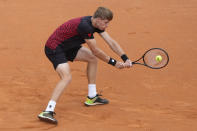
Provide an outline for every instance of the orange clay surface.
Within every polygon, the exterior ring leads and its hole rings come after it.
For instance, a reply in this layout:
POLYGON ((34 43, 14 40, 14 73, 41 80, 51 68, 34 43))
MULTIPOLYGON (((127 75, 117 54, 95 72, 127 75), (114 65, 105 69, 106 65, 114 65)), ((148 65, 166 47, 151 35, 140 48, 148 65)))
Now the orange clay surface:
MULTIPOLYGON (((0 0, 0 131, 40 131, 44 130, 53 131, 197 131, 197 35, 197 0, 191 0, 103 0, 10 0, 0 0), (99 60, 97 83, 98 92, 102 92, 102 96, 110 100, 110 104, 104 106, 86 107, 83 105, 88 91, 86 75, 86 63, 78 62, 70 63, 72 74, 72 81, 59 100, 56 107, 56 117, 59 122, 58 126, 53 125, 39 121, 37 116, 41 111, 45 110, 54 88, 59 79, 51 64, 45 56, 43 49, 46 41, 53 31, 60 25, 69 19, 81 16, 92 15, 98 6, 105 6, 111 9, 114 13, 114 18, 107 30, 107 31, 122 47, 130 58, 134 60, 141 56, 148 49, 154 47, 164 48, 169 54, 171 59, 169 65, 165 68, 161 70, 154 70, 141 66, 132 66, 134 68, 119 70, 99 60)), ((94 34, 99 47, 112 57, 121 60, 108 47, 98 34, 94 34)))

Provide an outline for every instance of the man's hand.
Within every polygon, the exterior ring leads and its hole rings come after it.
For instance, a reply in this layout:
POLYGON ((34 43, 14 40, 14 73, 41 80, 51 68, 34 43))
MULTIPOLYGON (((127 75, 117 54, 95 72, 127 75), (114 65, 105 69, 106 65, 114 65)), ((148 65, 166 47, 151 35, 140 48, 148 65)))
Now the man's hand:
POLYGON ((125 63, 117 61, 116 65, 114 66, 119 69, 128 68, 132 67, 132 63, 131 60, 128 59, 125 63))
POLYGON ((124 67, 128 68, 132 67, 132 64, 131 59, 130 61, 129 59, 125 61, 124 66, 124 67))
POLYGON ((119 69, 123 69, 125 66, 124 65, 125 63, 117 61, 115 67, 119 69))

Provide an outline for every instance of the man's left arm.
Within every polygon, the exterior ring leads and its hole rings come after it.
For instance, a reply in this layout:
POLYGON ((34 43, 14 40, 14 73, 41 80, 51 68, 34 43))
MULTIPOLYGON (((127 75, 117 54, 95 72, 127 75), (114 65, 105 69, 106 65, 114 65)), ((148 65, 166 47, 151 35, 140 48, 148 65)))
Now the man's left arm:
POLYGON ((111 38, 107 32, 103 32, 101 33, 100 34, 100 35, 105 41, 113 51, 114 52, 121 57, 124 62, 125 62, 125 66, 127 67, 131 67, 132 66, 132 62, 131 61, 127 56, 123 50, 120 46, 115 40, 111 38))
POLYGON ((100 33, 100 35, 105 41, 114 52, 121 57, 124 53, 125 54, 123 50, 120 46, 115 40, 111 38, 107 32, 102 32, 104 33, 100 33))

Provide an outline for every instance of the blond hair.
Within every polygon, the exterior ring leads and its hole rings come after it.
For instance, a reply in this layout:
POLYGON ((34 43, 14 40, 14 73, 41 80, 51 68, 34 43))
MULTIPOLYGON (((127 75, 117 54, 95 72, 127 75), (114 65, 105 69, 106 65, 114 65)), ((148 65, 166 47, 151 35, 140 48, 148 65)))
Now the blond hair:
POLYGON ((105 19, 109 20, 110 22, 113 18, 113 14, 112 11, 107 8, 103 7, 98 7, 93 16, 93 18, 100 18, 104 20, 105 19))

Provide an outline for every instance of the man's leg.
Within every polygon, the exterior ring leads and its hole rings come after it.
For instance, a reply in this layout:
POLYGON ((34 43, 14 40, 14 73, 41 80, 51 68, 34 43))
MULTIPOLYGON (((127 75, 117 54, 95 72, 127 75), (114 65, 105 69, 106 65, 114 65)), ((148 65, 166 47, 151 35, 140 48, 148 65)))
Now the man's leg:
POLYGON ((98 60, 97 62, 97 57, 92 54, 92 53, 88 48, 82 47, 78 52, 76 57, 75 60, 76 61, 83 61, 88 63, 87 68, 88 87, 88 97, 85 103, 85 105, 89 106, 89 105, 106 104, 108 103, 108 100, 104 99, 102 99, 97 95, 96 88, 96 78, 97 70, 97 66, 98 60))
POLYGON ((93 55, 91 51, 87 48, 83 47, 81 47, 77 54, 76 58, 73 60, 78 61, 83 61, 88 63, 87 68, 87 73, 88 83, 91 84, 95 84, 96 82, 97 65, 97 60, 96 56, 93 55))
POLYGON ((70 82, 71 80, 70 68, 68 63, 62 63, 64 64, 59 64, 56 69, 56 71, 60 77, 60 81, 57 83, 56 87, 53 92, 51 98, 45 111, 39 114, 38 117, 39 118, 44 121, 50 122, 56 124, 57 124, 57 120, 53 117, 54 113, 54 111, 56 103, 63 92, 64 90, 70 82))
POLYGON ((56 71, 60 77, 60 81, 57 83, 56 87, 53 92, 51 99, 51 100, 56 101, 58 101, 59 97, 60 97, 64 90, 71 81, 72 77, 71 78, 70 68, 68 63, 62 63, 64 64, 59 64, 56 69, 56 71))

